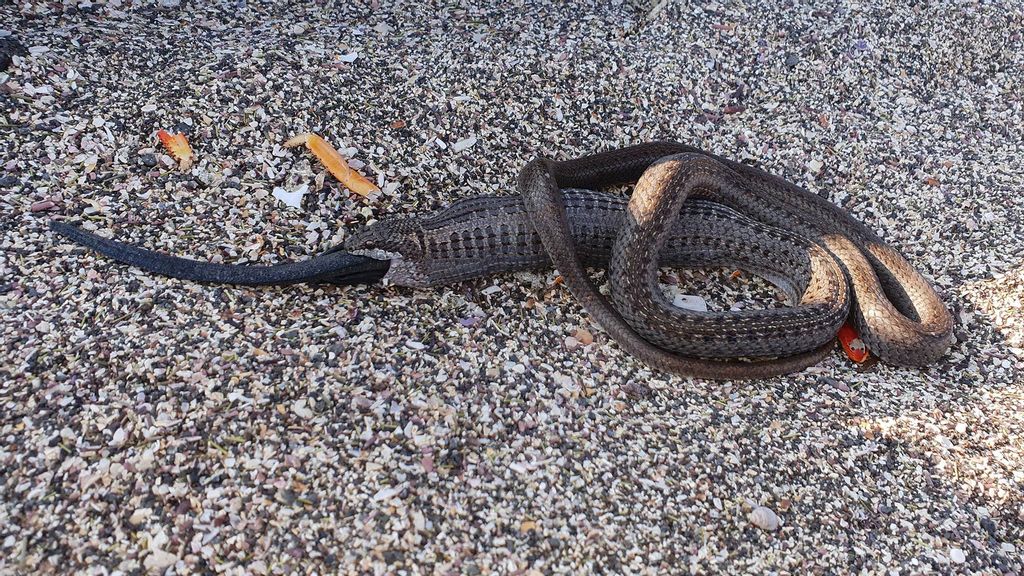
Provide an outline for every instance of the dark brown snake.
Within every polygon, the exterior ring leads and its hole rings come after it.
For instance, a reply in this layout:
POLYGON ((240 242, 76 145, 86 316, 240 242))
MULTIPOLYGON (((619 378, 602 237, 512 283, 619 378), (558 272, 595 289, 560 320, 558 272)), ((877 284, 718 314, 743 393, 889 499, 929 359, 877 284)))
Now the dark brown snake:
POLYGON ((483 196, 462 200, 436 214, 390 219, 355 233, 340 247, 304 262, 267 267, 208 264, 155 253, 107 240, 64 224, 54 224, 56 231, 119 260, 177 278, 247 284, 279 284, 307 281, 350 283, 375 279, 379 267, 352 254, 390 258, 385 278, 401 286, 430 287, 514 270, 537 269, 554 264, 586 311, 623 349, 661 370, 694 377, 735 379, 765 377, 801 370, 827 354, 842 323, 849 318, 870 350, 885 362, 916 367, 938 360, 951 344, 952 318, 931 286, 903 257, 845 211, 818 196, 764 171, 673 142, 654 142, 561 162, 539 159, 527 165, 519 175, 520 196, 483 196), (731 312, 697 312, 674 308, 658 286, 658 268, 662 266, 735 266, 765 277, 787 293, 793 307, 731 312), (585 265, 608 265, 612 301, 602 295, 586 273, 585 265), (637 186, 629 199, 590 190, 633 181, 637 186))
POLYGON ((685 199, 691 195, 711 199, 748 215, 765 224, 798 234, 825 248, 838 260, 853 292, 851 319, 869 349, 883 360, 897 365, 920 366, 937 360, 949 348, 953 320, 931 285, 896 251, 842 209, 800 187, 752 167, 715 156, 685 145, 668 142, 646 144, 564 162, 537 160, 524 167, 518 182, 529 211, 555 266, 565 275, 567 286, 599 324, 628 351, 659 369, 706 378, 756 378, 797 370, 817 361, 831 342, 815 337, 843 323, 820 299, 833 298, 839 307, 843 293, 819 294, 814 289, 832 285, 811 283, 799 306, 778 312, 783 319, 760 319, 767 311, 730 313, 742 319, 727 325, 718 338, 706 334, 716 346, 731 347, 736 356, 753 356, 735 341, 780 337, 780 331, 792 330, 799 334, 792 355, 747 363, 698 359, 673 354, 651 343, 671 336, 669 329, 716 321, 708 315, 669 308, 656 285, 657 254, 669 222, 685 199), (559 187, 597 187, 639 178, 614 248, 610 266, 611 285, 619 311, 608 303, 584 274, 567 231, 564 205, 559 196, 559 187), (806 306, 808 298, 815 298, 816 305, 806 306), (790 322, 787 328, 780 328, 784 318, 790 322))

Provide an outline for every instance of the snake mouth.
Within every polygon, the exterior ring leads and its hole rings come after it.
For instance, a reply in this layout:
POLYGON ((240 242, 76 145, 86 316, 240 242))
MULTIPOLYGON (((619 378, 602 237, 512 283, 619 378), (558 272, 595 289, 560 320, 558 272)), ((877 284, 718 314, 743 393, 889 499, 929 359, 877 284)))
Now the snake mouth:
POLYGON ((303 261, 285 263, 273 265, 224 264, 205 262, 165 254, 105 238, 65 222, 51 221, 50 226, 55 233, 121 263, 130 265, 157 274, 174 278, 199 282, 256 286, 286 285, 301 283, 326 283, 340 285, 374 284, 380 281, 388 272, 392 262, 335 250, 331 250, 303 261))

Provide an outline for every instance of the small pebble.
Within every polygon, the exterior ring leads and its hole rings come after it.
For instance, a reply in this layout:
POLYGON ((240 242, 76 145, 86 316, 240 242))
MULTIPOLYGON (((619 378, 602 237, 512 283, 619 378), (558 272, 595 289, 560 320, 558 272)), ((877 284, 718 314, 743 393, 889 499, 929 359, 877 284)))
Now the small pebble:
MULTIPOLYGON (((180 559, 174 554, 161 550, 152 550, 143 561, 143 566, 149 571, 155 573, 159 573, 174 565, 180 559)), ((169 1, 167 0, 160 0, 163 2, 169 1)))
POLYGON ((749 513, 748 518, 751 523, 759 528, 768 531, 774 531, 780 527, 781 521, 774 511, 764 506, 757 506, 749 513))
POLYGON ((451 146, 452 152, 460 152, 468 149, 475 145, 478 140, 474 137, 469 137, 458 141, 451 146))
POLYGON ((308 419, 314 417, 314 412, 307 406, 307 402, 304 398, 296 401, 292 405, 292 410, 295 414, 304 419, 308 419))
POLYGON ((850 391, 850 387, 846 383, 830 377, 824 376, 819 379, 819 383, 825 384, 832 388, 845 393, 850 391))
POLYGON ((586 329, 582 328, 578 328, 575 332, 573 336, 578 343, 583 346, 588 346, 594 342, 594 338, 591 332, 586 329))

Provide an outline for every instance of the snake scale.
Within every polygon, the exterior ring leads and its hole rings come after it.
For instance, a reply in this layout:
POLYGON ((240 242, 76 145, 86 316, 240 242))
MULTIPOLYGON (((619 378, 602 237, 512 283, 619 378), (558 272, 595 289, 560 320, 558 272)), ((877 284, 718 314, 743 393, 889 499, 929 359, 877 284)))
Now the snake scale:
POLYGON ((867 347, 883 361, 902 366, 922 366, 942 357, 951 342, 952 318, 931 285, 904 257, 841 208, 800 187, 761 170, 676 142, 652 142, 559 162, 539 158, 525 166, 518 177, 520 196, 481 196, 461 200, 436 213, 392 218, 353 233, 344 244, 305 261, 269 266, 211 264, 170 256, 112 241, 55 221, 55 231, 117 260, 161 274, 190 280, 258 285, 312 281, 354 284, 385 278, 400 286, 432 287, 505 272, 555 266, 563 276, 567 287, 592 317, 622 348, 657 369, 693 377, 731 379, 766 377, 801 370, 827 354, 843 321, 851 320, 867 347), (729 312, 696 312, 673 307, 658 285, 659 266, 705 267, 734 266, 766 278, 788 295, 791 307, 729 312), (586 274, 586 267, 607 265, 611 299, 605 297, 586 274), (635 181, 636 187, 629 198, 595 190, 635 181))

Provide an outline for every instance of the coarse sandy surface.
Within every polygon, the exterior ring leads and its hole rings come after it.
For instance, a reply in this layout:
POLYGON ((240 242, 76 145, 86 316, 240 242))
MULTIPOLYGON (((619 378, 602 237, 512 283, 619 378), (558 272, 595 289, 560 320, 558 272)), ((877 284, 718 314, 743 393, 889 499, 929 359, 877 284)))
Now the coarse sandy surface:
MULTIPOLYGON (((26 46, 0 78, 0 572, 507 574, 588 573, 1021 573, 1024 544, 1024 269, 1024 14, 1018 3, 868 2, 820 8, 766 0, 696 6, 673 2, 646 24, 643 11, 622 2, 566 3, 263 3, 241 2, 130 9, 126 1, 67 9, 54 2, 0 2, 0 40, 26 46), (260 289, 202 285, 159 277, 111 262, 51 235, 46 222, 61 217, 127 242, 204 260, 265 263, 296 259, 327 249, 370 220, 435 208, 480 193, 513 193, 517 169, 539 154, 564 158, 654 139, 676 139, 762 166, 833 200, 874 228, 934 281, 957 321, 956 341, 943 361, 920 371, 881 365, 862 371, 837 354, 799 375, 742 383, 696 381, 655 373, 610 343, 550 272, 510 274, 435 290, 299 286, 260 289), (306 130, 325 135, 385 190, 375 201, 348 194, 302 151, 281 149, 286 138, 306 130), (185 131, 198 155, 190 172, 179 171, 154 138, 160 128, 185 131), (310 186, 300 208, 289 208, 272 193, 310 186), (766 514, 782 521, 776 530, 751 521, 766 514)), ((684 288, 726 308, 765 285, 712 270, 683 277, 684 288)))

